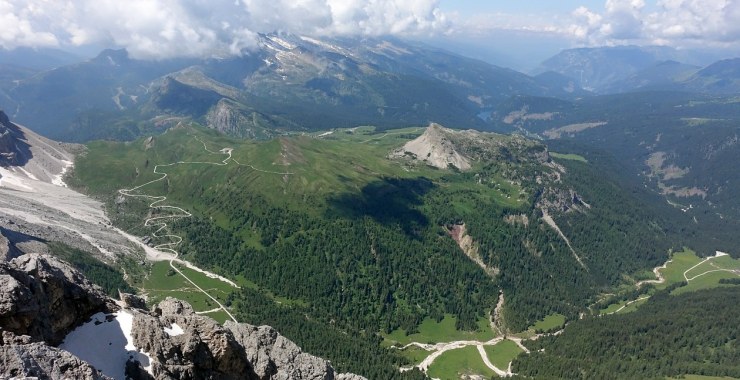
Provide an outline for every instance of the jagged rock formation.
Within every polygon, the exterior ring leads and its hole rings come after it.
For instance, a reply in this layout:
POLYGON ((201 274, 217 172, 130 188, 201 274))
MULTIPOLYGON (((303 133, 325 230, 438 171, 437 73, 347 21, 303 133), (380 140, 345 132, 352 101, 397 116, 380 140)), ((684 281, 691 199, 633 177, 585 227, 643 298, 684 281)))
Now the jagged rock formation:
POLYGON ((6 263, 0 264, 0 378, 32 376, 51 379, 102 379, 125 376, 136 379, 330 379, 361 380, 365 378, 351 374, 336 374, 328 361, 303 352, 298 346, 270 327, 228 322, 222 326, 210 318, 196 314, 188 303, 171 298, 164 300, 152 312, 142 309, 141 298, 122 293, 122 301, 117 304, 70 266, 51 256, 33 254, 22 256, 6 263), (89 363, 80 359, 73 348, 68 351, 53 346, 65 341, 61 347, 79 347, 71 343, 71 336, 85 329, 93 334, 83 338, 84 354, 90 356, 89 363), (106 352, 123 352, 123 356, 105 357, 106 352), (121 338, 118 342, 109 334, 113 330, 121 338))
POLYGON ((99 311, 109 311, 116 308, 100 288, 89 281, 76 270, 67 264, 49 255, 30 254, 21 256, 6 263, 0 263, 0 326, 4 332, 10 332, 16 335, 28 335, 33 342, 43 341, 53 345, 60 343, 69 331, 85 320, 92 314, 99 311))
POLYGON ((0 229, 0 262, 8 261, 17 256, 17 251, 13 244, 12 244, 10 240, 5 237, 2 232, 2 229, 0 229))
POLYGON ((336 375, 329 362, 304 352, 294 343, 269 326, 256 326, 228 321, 222 327, 211 318, 196 315, 189 304, 169 297, 160 303, 151 314, 139 313, 135 315, 132 330, 134 345, 153 359, 150 374, 156 379, 205 378, 236 379, 354 379, 362 379, 349 374, 336 375))
POLYGON ((545 146, 516 135, 508 136, 471 130, 452 130, 435 123, 431 123, 422 135, 390 153, 389 157, 395 159, 406 159, 423 162, 431 166, 443 169, 453 167, 462 171, 470 170, 475 162, 511 161, 512 162, 531 161, 543 164, 550 161, 550 157, 545 146))
POLYGON ((20 150, 17 146, 16 138, 16 134, 8 117, 1 109, 0 112, 0 165, 5 167, 13 165, 18 165, 20 162, 19 154, 20 150))
POLYGON ((207 127, 228 135, 255 138, 255 133, 249 127, 253 121, 248 119, 240 112, 237 105, 233 102, 226 99, 221 99, 208 113, 206 116, 207 127))
POLYGON ((414 158, 419 159, 432 166, 443 169, 453 166, 460 170, 469 170, 471 167, 470 160, 458 152, 455 145, 452 140, 454 131, 444 128, 438 124, 432 123, 421 136, 406 143, 402 148, 403 152, 398 152, 407 155, 412 154, 414 158))
POLYGON ((5 345, 0 345, 0 379, 12 378, 22 379, 26 378, 53 379, 83 379, 87 380, 110 379, 98 372, 95 368, 66 351, 42 343, 20 344, 10 344, 4 341, 5 345))

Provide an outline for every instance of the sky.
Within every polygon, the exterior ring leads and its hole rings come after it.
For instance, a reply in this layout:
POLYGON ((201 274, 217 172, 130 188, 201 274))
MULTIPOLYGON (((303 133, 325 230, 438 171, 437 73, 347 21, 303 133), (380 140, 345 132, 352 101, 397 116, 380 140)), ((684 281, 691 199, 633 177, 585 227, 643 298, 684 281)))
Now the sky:
POLYGON ((740 55, 740 0, 376 0, 0 0, 0 47, 7 49, 18 47, 47 47, 71 50, 93 47, 125 47, 134 58, 149 59, 238 55, 258 47, 257 33, 279 31, 315 36, 396 36, 424 41, 491 61, 509 61, 511 66, 534 62, 565 48, 587 46, 642 45, 663 45, 682 49, 703 48, 727 52, 728 56, 740 55))

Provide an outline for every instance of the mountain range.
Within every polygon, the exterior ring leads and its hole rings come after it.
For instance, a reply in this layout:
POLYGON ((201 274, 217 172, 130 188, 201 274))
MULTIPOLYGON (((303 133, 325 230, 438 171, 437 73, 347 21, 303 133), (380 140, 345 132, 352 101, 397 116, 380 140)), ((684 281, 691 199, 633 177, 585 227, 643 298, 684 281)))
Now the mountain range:
POLYGON ((24 78, 3 89, 6 94, 0 106, 9 111, 18 123, 32 125, 40 132, 53 137, 79 141, 105 137, 130 138, 182 117, 197 119, 212 128, 240 136, 264 137, 280 129, 319 129, 327 125, 344 126, 371 124, 386 127, 426 123, 432 120, 444 123, 484 126, 484 121, 476 116, 515 94, 573 97, 585 94, 570 82, 543 80, 429 47, 393 39, 356 39, 321 40, 293 35, 260 35, 260 49, 240 57, 202 60, 174 60, 155 62, 130 59, 125 51, 105 51, 92 60, 39 73, 31 78, 24 78), (100 123, 108 125, 106 131, 99 128, 100 123))
POLYGON ((740 63, 739 59, 726 59, 709 61, 698 52, 682 51, 667 47, 616 46, 612 47, 582 48, 565 50, 543 62, 533 73, 540 74, 554 72, 572 79, 577 86, 599 94, 604 94, 656 90, 667 90, 717 94, 737 94, 740 90, 738 70, 740 63))

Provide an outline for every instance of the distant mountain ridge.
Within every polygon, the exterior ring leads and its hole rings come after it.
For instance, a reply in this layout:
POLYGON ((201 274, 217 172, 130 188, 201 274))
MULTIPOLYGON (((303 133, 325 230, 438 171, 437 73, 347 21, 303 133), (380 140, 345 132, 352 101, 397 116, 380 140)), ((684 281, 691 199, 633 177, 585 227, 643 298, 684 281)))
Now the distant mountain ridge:
POLYGON ((125 50, 107 50, 91 60, 47 71, 1 88, 0 107, 13 111, 12 117, 46 135, 67 140, 83 141, 99 138, 129 139, 173 122, 190 119, 236 136, 253 137, 268 137, 283 130, 324 128, 328 125, 349 127, 370 124, 385 127, 427 123, 432 120, 450 124, 482 127, 485 122, 477 115, 491 110, 499 103, 516 94, 572 98, 586 94, 576 86, 544 80, 437 49, 392 38, 340 39, 322 39, 286 34, 264 34, 259 37, 259 49, 239 57, 200 60, 182 59, 155 62, 130 59, 125 50))
POLYGON ((701 54, 660 46, 617 46, 613 47, 582 48, 565 50, 543 62, 535 72, 541 76, 556 73, 573 80, 576 85, 599 94, 605 94, 638 91, 663 90, 682 91, 715 94, 725 94, 740 93, 740 59, 726 59, 710 62, 701 54))

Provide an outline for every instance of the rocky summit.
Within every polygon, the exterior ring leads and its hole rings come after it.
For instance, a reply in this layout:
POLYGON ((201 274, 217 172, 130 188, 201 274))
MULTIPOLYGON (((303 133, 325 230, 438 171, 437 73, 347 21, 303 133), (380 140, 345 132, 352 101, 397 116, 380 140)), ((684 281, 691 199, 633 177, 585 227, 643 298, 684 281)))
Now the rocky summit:
POLYGON ((28 254, 0 264, 0 378, 91 379, 127 378, 142 379, 334 379, 359 380, 365 378, 351 374, 337 374, 330 362, 304 352, 295 344, 270 327, 231 322, 220 325, 211 318, 197 315, 188 303, 169 297, 149 311, 138 297, 124 293, 118 302, 108 297, 74 268, 50 255, 28 254))

